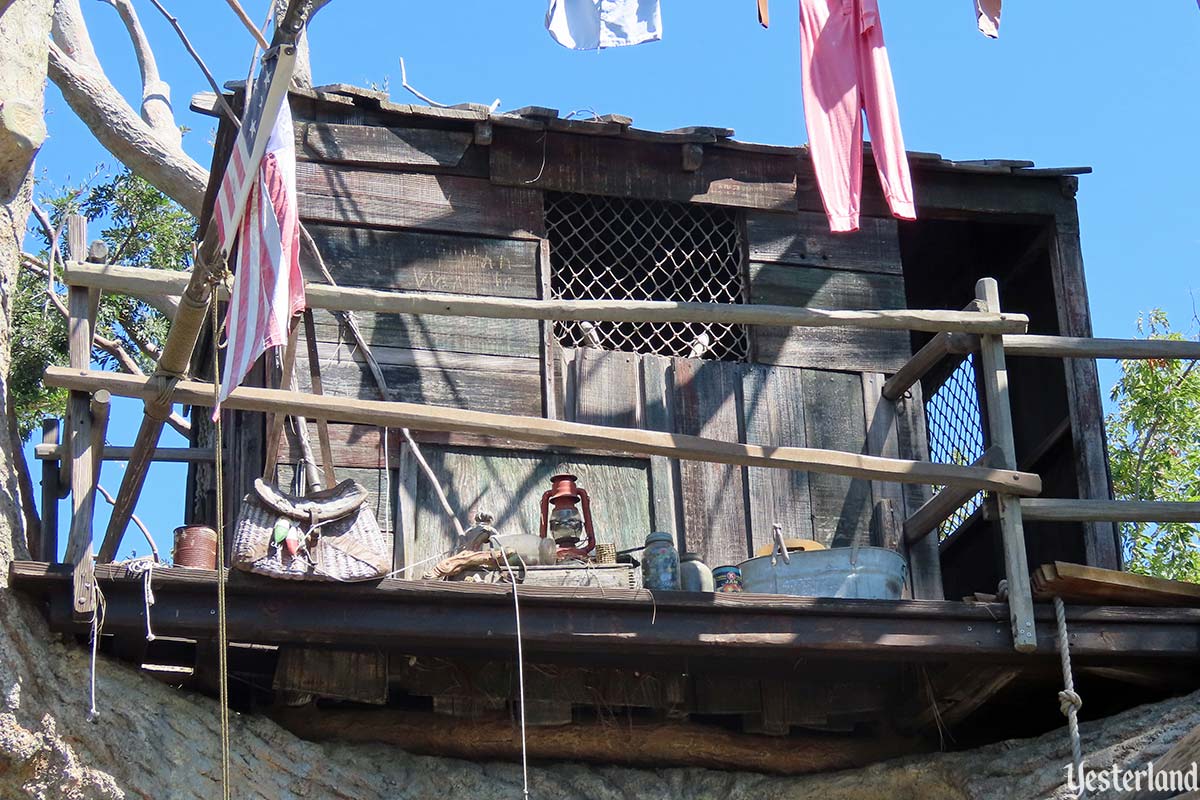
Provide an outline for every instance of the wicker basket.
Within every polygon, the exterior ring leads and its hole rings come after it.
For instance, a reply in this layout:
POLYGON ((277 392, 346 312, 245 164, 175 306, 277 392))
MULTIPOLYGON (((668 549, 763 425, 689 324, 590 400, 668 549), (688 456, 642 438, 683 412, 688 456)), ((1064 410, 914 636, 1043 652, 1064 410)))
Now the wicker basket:
POLYGON ((360 581, 382 578, 391 566, 391 547, 367 502, 367 490, 354 480, 346 480, 334 487, 302 497, 289 495, 259 479, 255 483, 254 490, 243 499, 234 535, 232 565, 245 571, 289 580, 360 581), (304 545, 295 556, 285 547, 273 542, 274 528, 281 519, 299 528, 304 545))

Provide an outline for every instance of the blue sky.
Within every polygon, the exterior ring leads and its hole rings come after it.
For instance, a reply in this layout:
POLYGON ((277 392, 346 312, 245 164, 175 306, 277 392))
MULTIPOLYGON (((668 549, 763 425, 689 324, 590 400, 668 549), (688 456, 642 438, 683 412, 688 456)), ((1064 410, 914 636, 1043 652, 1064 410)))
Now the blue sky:
MULTIPOLYGON (((1200 288, 1200 164, 1192 151, 1200 123, 1200 10, 1192 0, 1138 4, 1110 2, 1008 3, 998 41, 987 40, 975 31, 972 0, 933 3, 879 0, 907 147, 959 159, 1023 158, 1044 166, 1091 165, 1096 173, 1081 178, 1079 196, 1082 237, 1096 336, 1131 336, 1138 313, 1159 306, 1192 335, 1193 296, 1200 288)), ((405 57, 410 83, 441 103, 501 101, 502 108, 536 105, 630 115, 639 127, 657 129, 703 124, 734 127, 738 139, 792 145, 807 141, 800 101, 797 4, 772 2, 772 27, 764 32, 757 24, 752 0, 662 0, 664 41, 591 54, 564 50, 544 31, 545 0, 428 2, 333 1, 312 21, 311 38, 314 83, 388 84, 393 98, 408 101, 400 83, 398 57, 405 57)), ((245 78, 253 42, 221 0, 165 0, 220 81, 245 78)), ((172 92, 179 123, 190 128, 184 147, 207 167, 216 121, 187 111, 188 98, 208 85, 151 3, 138 0, 136 4, 172 92)), ((46 188, 79 180, 113 159, 93 138, 50 85, 47 92, 49 139, 37 166, 46 188)), ((116 12, 104 3, 83 3, 98 54, 118 87, 133 99, 140 95, 136 62, 116 12)), ((138 509, 165 551, 183 510, 183 467, 155 466, 138 509)), ((130 444, 140 418, 140 403, 119 403, 108 436, 112 444, 130 444)), ((103 483, 115 493, 123 464, 108 463, 103 483)), ((242 0, 251 16, 262 20, 268 0, 242 0)), ((1112 362, 1100 363, 1105 394, 1118 375, 1112 362)), ((131 530, 125 549, 147 552, 131 530)), ((96 528, 107 522, 107 508, 100 508, 96 528)))

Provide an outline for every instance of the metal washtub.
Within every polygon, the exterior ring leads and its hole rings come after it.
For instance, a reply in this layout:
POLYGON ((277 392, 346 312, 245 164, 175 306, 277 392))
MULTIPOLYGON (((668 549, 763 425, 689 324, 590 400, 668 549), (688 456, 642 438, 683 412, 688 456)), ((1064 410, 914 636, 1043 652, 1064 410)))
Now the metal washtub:
POLYGON ((903 557, 893 550, 877 547, 847 547, 806 552, 794 551, 789 553, 790 563, 778 555, 754 557, 742 563, 741 568, 745 592, 817 597, 874 599, 901 599, 907 576, 907 565, 903 557))

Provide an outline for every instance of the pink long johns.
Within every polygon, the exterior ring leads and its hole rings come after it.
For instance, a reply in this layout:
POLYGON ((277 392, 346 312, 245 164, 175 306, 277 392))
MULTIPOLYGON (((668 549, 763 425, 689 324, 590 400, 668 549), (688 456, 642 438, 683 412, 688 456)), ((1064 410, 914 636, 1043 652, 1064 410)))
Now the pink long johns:
POLYGON ((863 110, 867 116, 873 151, 885 196, 895 217, 915 219, 911 178, 900 126, 891 72, 878 14, 877 0, 800 0, 801 27, 802 83, 805 117, 818 184, 832 231, 841 232, 858 230, 863 166, 863 110))

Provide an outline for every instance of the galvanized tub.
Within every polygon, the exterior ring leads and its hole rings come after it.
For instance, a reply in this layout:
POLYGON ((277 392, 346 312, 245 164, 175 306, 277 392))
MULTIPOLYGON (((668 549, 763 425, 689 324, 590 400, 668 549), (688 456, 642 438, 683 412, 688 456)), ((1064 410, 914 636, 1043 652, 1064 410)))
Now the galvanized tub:
POLYGON ((805 552, 795 551, 789 553, 790 564, 780 556, 758 556, 743 562, 741 568, 745 592, 816 597, 875 599, 901 599, 907 575, 907 566, 903 557, 893 550, 877 547, 848 547, 805 552))

